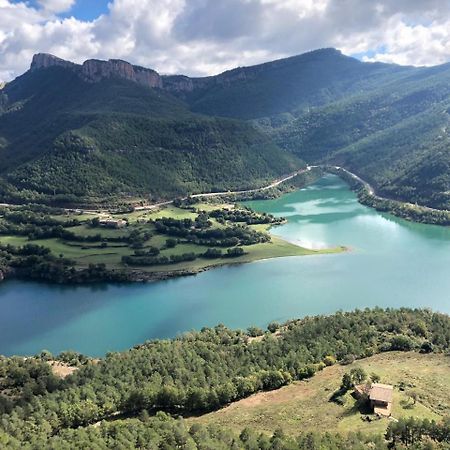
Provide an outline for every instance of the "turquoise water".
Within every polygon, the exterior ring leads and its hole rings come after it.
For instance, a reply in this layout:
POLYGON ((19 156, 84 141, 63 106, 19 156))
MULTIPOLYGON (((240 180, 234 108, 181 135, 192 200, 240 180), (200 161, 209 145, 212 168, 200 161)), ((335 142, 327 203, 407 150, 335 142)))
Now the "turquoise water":
POLYGON ((0 354, 33 354, 44 348, 54 352, 71 349, 95 356, 104 354, 108 351, 123 350, 148 339, 173 337, 182 332, 223 323, 231 327, 245 328, 251 325, 265 326, 272 320, 283 321, 294 317, 376 306, 392 306, 427 307, 450 314, 450 229, 407 222, 377 212, 358 203, 354 195, 339 178, 329 175, 305 189, 285 195, 277 200, 248 202, 254 209, 288 217, 288 224, 272 229, 273 233, 295 242, 317 248, 346 244, 352 251, 342 254, 282 258, 212 270, 198 275, 150 284, 104 285, 77 287, 65 287, 27 282, 9 281, 0 285, 0 354))

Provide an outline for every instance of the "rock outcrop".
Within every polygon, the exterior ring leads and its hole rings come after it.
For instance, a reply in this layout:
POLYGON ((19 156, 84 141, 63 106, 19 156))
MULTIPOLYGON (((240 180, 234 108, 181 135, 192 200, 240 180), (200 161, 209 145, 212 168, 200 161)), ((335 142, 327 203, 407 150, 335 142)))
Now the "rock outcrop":
POLYGON ((73 68, 77 66, 76 64, 57 57, 53 55, 45 53, 39 53, 34 55, 32 61, 30 69, 32 71, 37 70, 42 68, 46 68, 54 66, 58 66, 68 68, 73 68))
POLYGON ((105 78, 111 78, 113 77, 125 79, 151 88, 162 88, 162 79, 156 71, 133 65, 125 61, 119 60, 110 60, 106 61, 98 60, 86 60, 81 67, 81 72, 82 76, 86 81, 93 82, 97 82, 105 78))
POLYGON ((40 53, 33 56, 30 71, 56 66, 70 69, 76 72, 83 79, 88 82, 98 82, 106 78, 118 78, 125 79, 150 88, 162 88, 162 80, 160 76, 156 71, 138 66, 135 66, 125 61, 119 60, 110 60, 106 61, 93 59, 85 61, 82 65, 76 64, 46 53, 40 53))
POLYGON ((82 65, 76 64, 46 53, 34 54, 30 70, 36 70, 56 66, 72 69, 84 80, 88 82, 98 82, 103 79, 112 78, 118 78, 125 79, 150 88, 158 88, 177 93, 189 93, 197 89, 202 89, 216 85, 228 85, 238 81, 242 81, 252 79, 256 76, 257 72, 256 68, 239 68, 225 72, 219 75, 199 78, 192 78, 184 75, 160 76, 155 70, 133 65, 126 61, 115 59, 111 59, 107 61, 94 59, 85 61, 82 65))

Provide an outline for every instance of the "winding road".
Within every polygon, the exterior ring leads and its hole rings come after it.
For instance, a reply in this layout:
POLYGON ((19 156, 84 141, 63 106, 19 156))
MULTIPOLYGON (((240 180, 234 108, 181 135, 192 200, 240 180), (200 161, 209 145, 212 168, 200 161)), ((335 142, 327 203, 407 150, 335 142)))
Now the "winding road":
MULTIPOLYGON (((319 167, 317 166, 308 166, 304 169, 301 169, 275 181, 268 185, 260 188, 250 189, 246 190, 232 191, 214 192, 193 194, 188 197, 190 198, 208 198, 226 196, 231 195, 235 195, 246 194, 264 191, 275 187, 303 173, 310 171, 314 167, 319 167)), ((168 205, 173 203, 174 200, 148 205, 135 207, 135 210, 140 211, 147 210, 151 210, 159 207, 168 205)), ((188 198, 186 196, 183 200, 188 198)))
MULTIPOLYGON (((314 168, 325 169, 331 167, 337 170, 341 170, 362 184, 370 195, 379 200, 393 200, 376 195, 373 186, 354 173, 340 166, 308 165, 307 167, 296 171, 290 174, 275 180, 271 183, 263 187, 245 190, 201 193, 193 194, 188 197, 193 198, 206 198, 221 197, 231 195, 247 194, 264 191, 275 187, 301 174, 309 171, 314 168)), ((138 206, 134 207, 134 211, 142 211, 153 210, 174 203, 175 199, 165 201, 156 203, 149 205, 138 206)), ((82 214, 104 214, 109 212, 105 209, 94 209, 68 208, 61 208, 68 212, 74 212, 82 214)), ((426 206, 397 201, 411 207, 419 207, 425 210, 437 212, 445 212, 450 213, 450 211, 437 209, 426 206)), ((5 203, 0 203, 0 207, 12 207, 17 205, 5 203)), ((183 200, 189 198, 184 196, 183 200)))

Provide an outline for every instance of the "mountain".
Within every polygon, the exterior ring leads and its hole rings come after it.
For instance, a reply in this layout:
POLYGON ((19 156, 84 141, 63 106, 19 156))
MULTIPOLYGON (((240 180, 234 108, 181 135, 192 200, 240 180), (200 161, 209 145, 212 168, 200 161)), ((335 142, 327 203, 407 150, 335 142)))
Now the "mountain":
POLYGON ((79 65, 47 54, 35 54, 29 71, 6 85, 0 92, 0 193, 4 199, 75 202, 96 202, 113 198, 145 195, 155 200, 194 192, 254 187, 308 163, 330 163, 342 165, 367 179, 381 195, 439 208, 450 209, 450 154, 449 150, 450 64, 427 68, 362 62, 333 49, 322 49, 292 57, 249 67, 240 67, 215 76, 196 78, 179 75, 163 76, 154 71, 119 60, 89 60, 79 65))
POLYGON ((383 83, 402 76, 413 68, 377 63, 373 64, 365 63, 344 55, 336 49, 329 48, 313 51, 300 55, 250 67, 243 67, 228 71, 216 76, 203 78, 190 78, 177 76, 163 77, 164 87, 178 95, 186 101, 192 110, 200 113, 245 119, 254 119, 279 115, 295 115, 312 107, 326 104, 349 95, 376 87, 383 83))
POLYGON ((145 195, 154 200, 204 191, 255 187, 302 166, 302 162, 292 155, 276 146, 271 139, 248 123, 231 119, 208 117, 191 112, 183 101, 162 89, 161 78, 155 71, 134 66, 123 61, 87 61, 80 66, 49 55, 39 54, 33 58, 30 70, 10 83, 1 91, 0 104, 0 191, 5 199, 11 201, 26 201, 97 202, 114 197, 145 195))
POLYGON ((279 127, 272 128, 269 132, 281 146, 309 162, 338 164, 356 172, 376 187, 377 192, 381 195, 444 209, 450 209, 450 63, 436 67, 415 69, 408 75, 381 86, 369 92, 359 93, 314 109, 300 115, 294 120, 279 127))

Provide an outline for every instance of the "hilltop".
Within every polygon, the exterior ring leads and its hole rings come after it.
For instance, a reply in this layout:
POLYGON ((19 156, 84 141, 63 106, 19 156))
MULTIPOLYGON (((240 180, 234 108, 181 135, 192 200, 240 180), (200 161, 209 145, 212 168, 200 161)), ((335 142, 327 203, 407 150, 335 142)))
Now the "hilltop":
POLYGON ((108 354, 105 358, 94 360, 72 352, 65 352, 56 357, 45 351, 33 358, 0 358, 0 445, 11 449, 70 448, 75 441, 80 448, 140 448, 301 449, 322 448, 353 449, 372 448, 382 450, 401 448, 413 431, 417 449, 445 449, 449 442, 449 422, 442 418, 449 406, 448 386, 450 331, 449 316, 421 310, 367 310, 293 320, 281 326, 273 322, 266 333, 253 327, 246 332, 229 330, 222 325, 187 334, 172 340, 151 341, 125 352, 108 354), (387 418, 377 422, 373 414, 365 413, 369 421, 351 407, 351 397, 348 391, 343 405, 329 403, 333 390, 339 388, 340 376, 355 367, 344 365, 355 360, 367 370, 376 370, 383 381, 395 384, 394 411, 400 418, 413 416, 436 421, 401 421, 398 427, 391 421, 386 439, 383 432, 388 426, 387 418), (269 410, 258 404, 248 407, 256 395, 279 400, 269 410), (77 368, 61 379, 54 376, 55 364, 77 368), (416 404, 400 389, 416 389, 416 404), (428 384, 421 377, 431 369, 436 373, 428 384), (348 434, 352 429, 359 434, 348 434))

